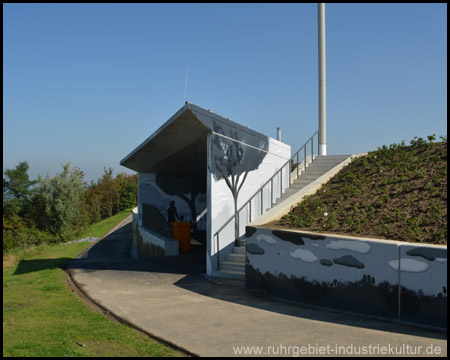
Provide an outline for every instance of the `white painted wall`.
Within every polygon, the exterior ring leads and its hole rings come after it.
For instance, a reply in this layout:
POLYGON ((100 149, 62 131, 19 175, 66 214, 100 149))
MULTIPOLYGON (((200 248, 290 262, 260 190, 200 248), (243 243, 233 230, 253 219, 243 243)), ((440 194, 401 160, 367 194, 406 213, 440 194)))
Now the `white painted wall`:
MULTIPOLYGON (((215 256, 217 252, 217 239, 213 236, 234 213, 235 206, 232 194, 224 179, 216 181, 210 171, 210 167, 208 166, 208 190, 209 198, 207 203, 208 207, 208 224, 207 237, 209 246, 207 249, 207 274, 211 275, 213 269, 217 268, 217 260, 215 256)), ((269 137, 269 143, 267 153, 258 168, 249 172, 245 181, 239 193, 237 205, 238 209, 276 172, 290 159, 291 154, 291 150, 290 146, 269 137)), ((220 256, 221 260, 225 259, 227 253, 231 252, 235 237, 235 225, 233 219, 220 234, 220 256)), ((245 227, 249 222, 249 214, 247 209, 240 212, 240 235, 242 236, 245 232, 245 227)), ((260 213, 261 202, 259 194, 252 203, 252 220, 260 213)), ((208 165, 214 156, 214 148, 211 144, 211 135, 208 139, 208 165)), ((270 185, 264 189, 264 206, 268 208, 270 199, 270 185)), ((279 178, 274 178, 274 195, 279 197, 281 189, 279 178)), ((283 171, 283 189, 288 186, 288 171, 287 168, 283 171)), ((242 143, 243 147, 249 145, 242 143)))

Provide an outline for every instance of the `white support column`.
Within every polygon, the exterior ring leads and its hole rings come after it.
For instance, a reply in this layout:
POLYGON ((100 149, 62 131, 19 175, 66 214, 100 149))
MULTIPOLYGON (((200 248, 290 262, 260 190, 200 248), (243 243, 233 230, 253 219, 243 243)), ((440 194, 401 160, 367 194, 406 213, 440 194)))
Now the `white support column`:
POLYGON ((326 57, 325 34, 325 3, 318 3, 318 46, 319 52, 318 56, 319 70, 319 155, 326 156, 326 57))

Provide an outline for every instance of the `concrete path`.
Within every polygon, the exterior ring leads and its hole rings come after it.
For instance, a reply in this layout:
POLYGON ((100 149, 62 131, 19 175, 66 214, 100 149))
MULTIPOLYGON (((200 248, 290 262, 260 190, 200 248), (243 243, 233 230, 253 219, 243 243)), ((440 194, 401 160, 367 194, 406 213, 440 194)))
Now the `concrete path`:
POLYGON ((213 282, 201 275, 205 272, 205 259, 203 246, 192 246, 192 252, 178 257, 154 257, 136 260, 130 258, 129 251, 131 240, 131 224, 124 222, 123 226, 91 247, 68 265, 69 271, 73 279, 86 295, 118 317, 150 334, 194 355, 205 356, 381 356, 447 355, 446 333, 390 322, 277 301, 245 291, 241 282, 225 281, 221 283, 213 282))

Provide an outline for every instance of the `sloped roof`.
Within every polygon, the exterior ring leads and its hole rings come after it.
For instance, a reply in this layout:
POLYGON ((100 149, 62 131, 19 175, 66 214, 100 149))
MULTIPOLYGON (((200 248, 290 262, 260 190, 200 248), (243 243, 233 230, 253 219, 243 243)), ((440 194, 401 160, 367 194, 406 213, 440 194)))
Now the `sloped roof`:
POLYGON ((172 175, 181 174, 195 176, 201 176, 206 175, 207 147, 207 133, 217 133, 246 143, 254 147, 260 147, 260 143, 267 142, 268 137, 264 135, 205 109, 190 103, 187 103, 179 110, 156 131, 121 161, 121 165, 138 172, 158 173, 172 175))

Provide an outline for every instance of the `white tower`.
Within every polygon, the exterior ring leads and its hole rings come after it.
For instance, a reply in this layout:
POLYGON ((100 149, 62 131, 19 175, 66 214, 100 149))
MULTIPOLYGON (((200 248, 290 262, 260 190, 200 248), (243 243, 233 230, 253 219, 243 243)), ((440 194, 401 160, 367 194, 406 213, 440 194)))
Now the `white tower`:
POLYGON ((318 3, 318 41, 319 85, 319 155, 326 156, 326 57, 325 34, 325 3, 318 3))

